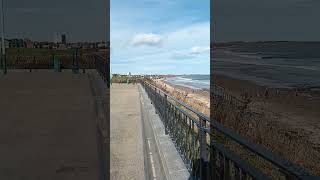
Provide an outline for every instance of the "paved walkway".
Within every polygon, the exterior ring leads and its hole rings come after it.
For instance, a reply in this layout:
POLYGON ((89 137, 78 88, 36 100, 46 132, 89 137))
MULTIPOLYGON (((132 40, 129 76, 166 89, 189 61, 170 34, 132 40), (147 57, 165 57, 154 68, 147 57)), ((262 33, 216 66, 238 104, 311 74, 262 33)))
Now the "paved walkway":
POLYGON ((114 84, 111 86, 110 99, 111 97, 110 110, 110 115, 111 119, 110 126, 110 133, 111 137, 110 142, 110 157, 111 161, 110 168, 111 180, 121 180, 134 179, 141 180, 145 179, 143 146, 142 133, 142 127, 140 105, 139 93, 137 85, 128 84, 114 84))
POLYGON ((148 145, 152 147, 148 149, 150 149, 151 155, 150 159, 155 159, 154 164, 151 160, 151 168, 153 163, 156 169, 155 172, 156 178, 152 178, 154 179, 181 180, 185 180, 190 179, 190 175, 170 136, 165 134, 165 129, 162 121, 161 120, 143 87, 140 84, 139 86, 141 97, 142 111, 142 115, 144 120, 145 128, 144 130, 148 145), (146 126, 147 123, 150 126, 146 126))
POLYGON ((111 88, 111 145, 111 180, 139 179, 162 180, 184 180, 189 178, 189 174, 181 158, 170 137, 164 134, 164 127, 159 117, 155 112, 155 110, 148 97, 141 85, 125 84, 113 84, 111 88))
POLYGON ((99 144, 97 136, 97 112, 94 105, 95 101, 92 94, 91 84, 87 74, 80 74, 76 75, 69 72, 56 73, 43 71, 45 72, 9 72, 6 76, 0 75, 0 179, 21 180, 40 180, 44 179, 49 180, 74 180, 88 179, 97 180, 101 178, 101 158, 99 153, 99 144))

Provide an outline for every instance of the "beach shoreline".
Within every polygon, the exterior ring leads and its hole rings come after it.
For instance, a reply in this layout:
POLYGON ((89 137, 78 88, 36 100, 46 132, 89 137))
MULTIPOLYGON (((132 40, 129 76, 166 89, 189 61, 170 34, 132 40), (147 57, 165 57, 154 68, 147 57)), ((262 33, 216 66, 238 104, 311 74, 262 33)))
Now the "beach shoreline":
MULTIPOLYGON (((240 110, 230 106, 230 104, 225 102, 216 107, 210 107, 210 101, 215 102, 214 96, 209 97, 213 92, 176 85, 166 82, 166 76, 151 80, 153 84, 175 98, 185 103, 189 106, 210 117, 210 113, 214 119, 217 112, 221 114, 217 120, 225 126, 251 141, 262 146, 292 162, 308 170, 316 175, 320 175, 320 166, 318 163, 320 160, 320 126, 318 122, 318 118, 320 114, 316 109, 320 103, 320 100, 317 95, 310 97, 310 93, 303 92, 292 89, 277 89, 259 85, 251 81, 238 79, 233 78, 219 74, 212 74, 211 76, 216 84, 211 84, 211 88, 215 85, 221 86, 224 89, 225 93, 245 102, 244 96, 249 99, 244 109, 240 110), (269 93, 264 94, 267 88, 269 93), (222 113, 219 112, 222 108, 222 113)), ((242 154, 242 151, 235 146, 225 144, 237 153, 242 154)), ((262 166, 261 168, 267 168, 262 166)))
POLYGON ((176 85, 168 82, 166 80, 168 77, 165 76, 159 79, 154 79, 152 82, 159 88, 170 94, 170 95, 179 100, 186 103, 189 106, 195 109, 209 117, 210 117, 210 93, 208 90, 198 89, 194 89, 180 85, 176 85))

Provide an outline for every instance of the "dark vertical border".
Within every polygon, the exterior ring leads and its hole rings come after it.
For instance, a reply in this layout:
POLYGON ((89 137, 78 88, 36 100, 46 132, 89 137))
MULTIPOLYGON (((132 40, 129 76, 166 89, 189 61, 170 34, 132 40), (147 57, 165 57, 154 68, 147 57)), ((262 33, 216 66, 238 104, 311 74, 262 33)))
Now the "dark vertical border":
POLYGON ((212 118, 213 108, 212 99, 212 88, 211 88, 214 82, 213 79, 213 53, 214 35, 214 24, 213 5, 213 1, 215 0, 210 0, 210 121, 212 118))
POLYGON ((105 145, 106 161, 106 167, 105 165, 106 170, 105 179, 108 180, 110 179, 110 81, 109 83, 110 79, 110 0, 103 0, 105 1, 106 15, 106 31, 107 45, 108 51, 106 55, 107 63, 108 65, 107 72, 108 82, 107 80, 108 86, 106 94, 106 103, 104 107, 106 108, 106 114, 107 118, 106 127, 108 131, 109 132, 107 136, 105 145))

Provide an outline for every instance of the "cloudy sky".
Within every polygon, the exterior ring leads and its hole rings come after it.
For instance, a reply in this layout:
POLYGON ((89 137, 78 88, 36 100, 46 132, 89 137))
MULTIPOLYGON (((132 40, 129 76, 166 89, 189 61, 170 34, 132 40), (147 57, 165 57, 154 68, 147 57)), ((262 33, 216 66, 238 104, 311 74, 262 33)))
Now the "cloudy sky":
POLYGON ((7 38, 13 38, 15 37, 22 38, 26 37, 37 40, 48 40, 53 41, 54 35, 57 32, 62 33, 66 33, 68 40, 75 41, 100 41, 109 39, 109 26, 108 28, 109 21, 108 12, 109 14, 108 0, 4 0, 5 8, 5 18, 6 24, 5 29, 7 38))
POLYGON ((189 0, 138 0, 134 1, 130 0, 111 0, 110 19, 111 57, 111 67, 112 73, 120 73, 124 74, 130 72, 134 74, 209 74, 210 69, 209 64, 210 24, 210 0, 204 0, 199 1, 189 0))
POLYGON ((320 13, 320 0, 214 0, 212 4, 213 25, 212 34, 212 40, 219 41, 247 41, 270 40, 308 41, 320 40, 320 25, 319 21, 320 13))

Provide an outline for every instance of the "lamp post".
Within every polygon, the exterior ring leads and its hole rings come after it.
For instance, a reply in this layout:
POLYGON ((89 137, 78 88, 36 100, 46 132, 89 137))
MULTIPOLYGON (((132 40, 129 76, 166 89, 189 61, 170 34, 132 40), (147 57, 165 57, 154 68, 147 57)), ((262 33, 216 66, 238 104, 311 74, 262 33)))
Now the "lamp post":
POLYGON ((7 72, 5 51, 5 41, 4 36, 5 38, 4 32, 4 28, 5 30, 4 25, 4 0, 1 0, 1 41, 2 45, 1 50, 1 57, 3 68, 4 74, 8 73, 7 72))

